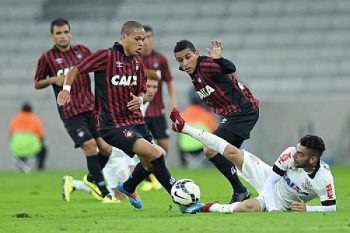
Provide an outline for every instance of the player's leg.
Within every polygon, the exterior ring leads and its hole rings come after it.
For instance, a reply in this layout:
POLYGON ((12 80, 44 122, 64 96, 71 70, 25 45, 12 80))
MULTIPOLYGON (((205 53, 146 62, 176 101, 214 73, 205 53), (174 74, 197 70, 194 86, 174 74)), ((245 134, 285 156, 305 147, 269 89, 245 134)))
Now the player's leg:
POLYGON ((200 212, 215 212, 224 213, 245 212, 260 212, 262 208, 260 202, 256 199, 248 199, 241 202, 237 202, 230 204, 210 203, 205 204, 201 209, 200 212))
MULTIPOLYGON (((146 117, 145 120, 147 127, 151 132, 153 137, 155 140, 157 145, 164 149, 166 154, 168 152, 169 144, 169 131, 166 120, 164 115, 157 117, 146 117)), ((162 186, 156 178, 153 173, 146 177, 141 189, 144 191, 157 190, 158 190, 162 188, 162 186)))
MULTIPOLYGON (((139 157, 141 160, 141 158, 147 162, 152 166, 152 171, 157 179, 167 191, 169 194, 171 189, 171 188, 175 181, 170 174, 165 164, 164 155, 156 146, 152 144, 148 141, 142 138, 140 138, 134 143, 133 150, 139 157)), ((135 169, 136 170, 137 166, 135 169)))
MULTIPOLYGON (((170 117, 173 122, 173 130, 182 132, 186 133, 200 141, 210 149, 205 149, 206 154, 209 159, 226 178, 230 183, 233 189, 233 201, 241 201, 245 199, 249 198, 250 194, 247 190, 241 183, 237 175, 234 165, 226 158, 223 155, 225 149, 228 144, 225 140, 216 137, 212 134, 207 133, 200 130, 195 129, 187 124, 186 124, 178 110, 174 109, 171 113, 170 117), (183 128, 180 131, 178 127, 183 128), (177 122, 178 126, 175 126, 177 122)), ((235 146, 234 150, 238 152, 238 150, 235 146)))

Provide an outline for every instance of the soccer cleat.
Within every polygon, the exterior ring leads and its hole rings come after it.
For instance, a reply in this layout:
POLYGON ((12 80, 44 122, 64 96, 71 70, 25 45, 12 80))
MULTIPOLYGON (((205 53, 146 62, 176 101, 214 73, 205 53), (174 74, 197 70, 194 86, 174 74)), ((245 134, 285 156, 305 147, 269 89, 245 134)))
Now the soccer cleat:
POLYGON ((172 119, 172 130, 178 132, 182 132, 183 129, 185 124, 185 120, 182 117, 178 109, 176 108, 175 108, 171 111, 170 116, 171 121, 172 119))
POLYGON ((62 193, 62 197, 64 201, 69 202, 71 197, 71 194, 74 192, 75 188, 73 186, 73 177, 69 176, 63 176, 62 181, 63 188, 62 193))
POLYGON ((88 174, 86 174, 85 176, 84 174, 83 180, 84 184, 88 186, 91 190, 91 194, 94 198, 98 200, 102 200, 102 196, 101 192, 98 187, 97 185, 92 182, 91 183, 88 179, 88 174))
POLYGON ((103 199, 103 197, 97 193, 91 190, 90 193, 93 198, 99 201, 102 201, 103 199))
POLYGON ((121 201, 117 199, 117 198, 110 194, 106 195, 102 200, 102 203, 107 204, 117 204, 121 202, 121 201))
POLYGON ((237 202, 241 202, 247 199, 249 199, 251 194, 250 194, 248 190, 246 192, 242 193, 234 193, 232 196, 232 200, 231 198, 230 204, 233 203, 237 202))
POLYGON ((117 186, 117 189, 121 192, 125 194, 127 196, 128 196, 130 204, 136 208, 140 209, 142 206, 142 202, 140 197, 136 191, 132 193, 127 192, 123 187, 123 183, 119 183, 117 186))
POLYGON ((186 214, 195 214, 202 211, 200 210, 203 208, 204 204, 200 203, 197 203, 190 206, 191 207, 186 207, 180 206, 179 209, 181 213, 186 214))

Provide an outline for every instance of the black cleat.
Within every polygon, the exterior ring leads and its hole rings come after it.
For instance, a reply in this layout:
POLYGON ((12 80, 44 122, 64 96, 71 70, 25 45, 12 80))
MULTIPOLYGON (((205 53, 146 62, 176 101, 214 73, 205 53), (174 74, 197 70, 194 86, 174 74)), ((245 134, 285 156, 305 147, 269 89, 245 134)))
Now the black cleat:
POLYGON ((230 204, 236 202, 241 202, 247 199, 249 199, 251 194, 250 194, 248 190, 246 192, 242 193, 234 193, 232 196, 232 200, 231 198, 230 204))

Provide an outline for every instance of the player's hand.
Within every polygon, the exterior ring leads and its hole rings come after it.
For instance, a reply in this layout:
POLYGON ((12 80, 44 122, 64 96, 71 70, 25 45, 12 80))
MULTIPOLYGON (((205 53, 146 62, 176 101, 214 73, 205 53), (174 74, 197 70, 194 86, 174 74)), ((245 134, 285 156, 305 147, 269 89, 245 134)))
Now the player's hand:
POLYGON ((65 77, 66 76, 56 76, 58 77, 53 77, 54 81, 53 79, 55 85, 62 87, 64 85, 65 77))
POLYGON ((66 90, 61 90, 58 95, 57 98, 57 102, 59 106, 62 106, 70 102, 70 93, 66 90))
POLYGON ((290 205, 290 209, 293 211, 306 211, 306 206, 303 200, 301 200, 298 196, 298 200, 294 202, 290 205))
POLYGON ((211 49, 207 48, 208 56, 214 59, 218 59, 222 57, 223 51, 223 45, 221 41, 217 40, 214 40, 210 43, 212 43, 212 47, 211 49))
POLYGON ((143 102, 143 97, 136 96, 132 93, 130 93, 130 95, 132 98, 132 100, 127 103, 127 106, 129 110, 134 111, 139 110, 141 105, 143 102))

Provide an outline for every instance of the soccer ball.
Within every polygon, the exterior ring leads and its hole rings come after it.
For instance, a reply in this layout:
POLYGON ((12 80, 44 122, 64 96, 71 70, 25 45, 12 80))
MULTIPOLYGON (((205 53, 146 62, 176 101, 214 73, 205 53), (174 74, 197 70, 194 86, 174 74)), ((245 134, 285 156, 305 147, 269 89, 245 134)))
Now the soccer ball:
POLYGON ((180 179, 172 186, 171 193, 172 198, 174 203, 175 203, 181 206, 187 207, 192 205, 198 202, 200 198, 200 190, 199 186, 190 179, 180 179))

